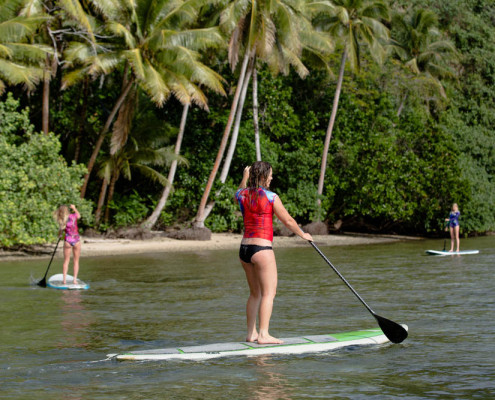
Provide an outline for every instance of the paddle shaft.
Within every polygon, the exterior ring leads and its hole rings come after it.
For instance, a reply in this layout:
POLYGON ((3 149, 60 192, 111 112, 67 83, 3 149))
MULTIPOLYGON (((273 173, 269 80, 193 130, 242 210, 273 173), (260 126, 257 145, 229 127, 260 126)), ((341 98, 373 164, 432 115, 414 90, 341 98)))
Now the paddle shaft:
POLYGON ((361 302, 369 311, 369 312, 375 316, 376 314, 371 308, 356 291, 336 268, 320 250, 316 245, 314 242, 310 242, 310 243, 320 255, 334 271, 342 280, 349 288, 361 302))
POLYGON ((320 255, 349 288, 374 317, 378 323, 383 332, 391 342, 396 343, 400 343, 406 339, 408 335, 407 331, 404 327, 400 325, 395 322, 381 316, 377 315, 363 299, 354 289, 328 259, 319 249, 314 242, 310 241, 311 244, 320 255))
POLYGON ((38 283, 39 287, 40 286, 46 287, 46 278, 52 262, 57 249, 61 239, 60 236, 56 244, 55 248, 53 252, 49 263, 44 276, 38 283))

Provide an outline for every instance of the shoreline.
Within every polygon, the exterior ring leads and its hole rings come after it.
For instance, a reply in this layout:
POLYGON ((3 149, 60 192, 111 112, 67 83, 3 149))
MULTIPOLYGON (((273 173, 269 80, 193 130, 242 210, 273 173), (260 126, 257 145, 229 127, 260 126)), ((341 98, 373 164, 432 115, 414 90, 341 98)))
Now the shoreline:
MULTIPOLYGON (((242 234, 218 233, 212 233, 211 240, 204 241, 196 240, 181 240, 162 237, 157 237, 147 240, 113 239, 87 237, 81 236, 82 244, 82 250, 81 257, 93 257, 132 254, 178 252, 230 249, 237 249, 242 239, 242 234)), ((314 235, 315 243, 320 246, 338 246, 372 244, 387 243, 412 240, 423 240, 422 236, 418 237, 391 235, 341 234, 330 234, 328 235, 314 235)), ((0 262, 5 261, 25 260, 50 258, 55 248, 55 243, 45 245, 33 246, 30 250, 8 251, 0 250, 0 262)), ((302 247, 307 245, 305 241, 296 236, 289 237, 275 236, 273 243, 273 248, 302 247)), ((60 243, 55 254, 54 258, 63 258, 63 247, 60 243)))

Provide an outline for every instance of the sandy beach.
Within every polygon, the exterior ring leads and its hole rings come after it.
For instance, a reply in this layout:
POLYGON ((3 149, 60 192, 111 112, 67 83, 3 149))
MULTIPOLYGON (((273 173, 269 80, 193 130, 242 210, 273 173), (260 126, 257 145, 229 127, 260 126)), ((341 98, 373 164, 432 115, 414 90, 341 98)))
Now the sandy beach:
MULTIPOLYGON (((168 252, 180 252, 223 249, 237 249, 242 238, 241 234, 219 233, 213 233, 210 240, 205 241, 187 240, 180 240, 162 237, 157 237, 147 240, 113 239, 82 237, 82 257, 93 256, 106 256, 128 254, 134 254, 168 252)), ((340 235, 328 235, 314 236, 315 242, 318 246, 332 246, 374 244, 410 240, 418 240, 422 238, 388 235, 365 235, 344 234, 340 235)), ((35 258, 50 258, 55 248, 55 243, 42 246, 36 246, 24 251, 0 251, 0 261, 8 261, 35 258)), ((276 236, 274 240, 274 248, 307 246, 307 243, 298 237, 286 237, 276 236)), ((63 257, 61 243, 55 255, 56 258, 63 257)))

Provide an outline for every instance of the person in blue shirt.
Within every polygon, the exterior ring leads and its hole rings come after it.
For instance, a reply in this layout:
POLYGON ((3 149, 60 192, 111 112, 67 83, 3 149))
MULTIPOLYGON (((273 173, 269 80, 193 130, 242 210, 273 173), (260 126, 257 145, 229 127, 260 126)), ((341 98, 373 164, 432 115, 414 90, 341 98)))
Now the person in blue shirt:
POLYGON ((446 218, 445 221, 448 221, 448 225, 450 230, 451 242, 451 247, 449 251, 452 252, 454 251, 454 243, 456 243, 456 252, 459 252, 460 245, 459 234, 459 218, 460 214, 458 206, 455 202, 452 206, 452 209, 450 213, 449 218, 446 218))

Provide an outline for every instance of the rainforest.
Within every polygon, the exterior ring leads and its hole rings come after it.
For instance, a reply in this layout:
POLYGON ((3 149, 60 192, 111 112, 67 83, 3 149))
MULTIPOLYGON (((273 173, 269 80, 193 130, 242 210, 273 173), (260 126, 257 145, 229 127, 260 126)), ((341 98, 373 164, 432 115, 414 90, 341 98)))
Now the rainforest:
POLYGON ((495 231, 495 4, 489 0, 321 0, 158 0, 0 0, 0 246, 4 248, 53 242, 58 232, 51 213, 61 204, 75 204, 82 216, 81 230, 101 234, 134 227, 149 231, 169 231, 192 228, 221 232, 241 232, 243 219, 233 198, 245 167, 260 159, 272 163, 274 179, 271 186, 292 216, 309 230, 315 224, 323 224, 327 232, 385 233, 440 236, 453 203, 459 204, 461 235, 480 235, 495 231))

